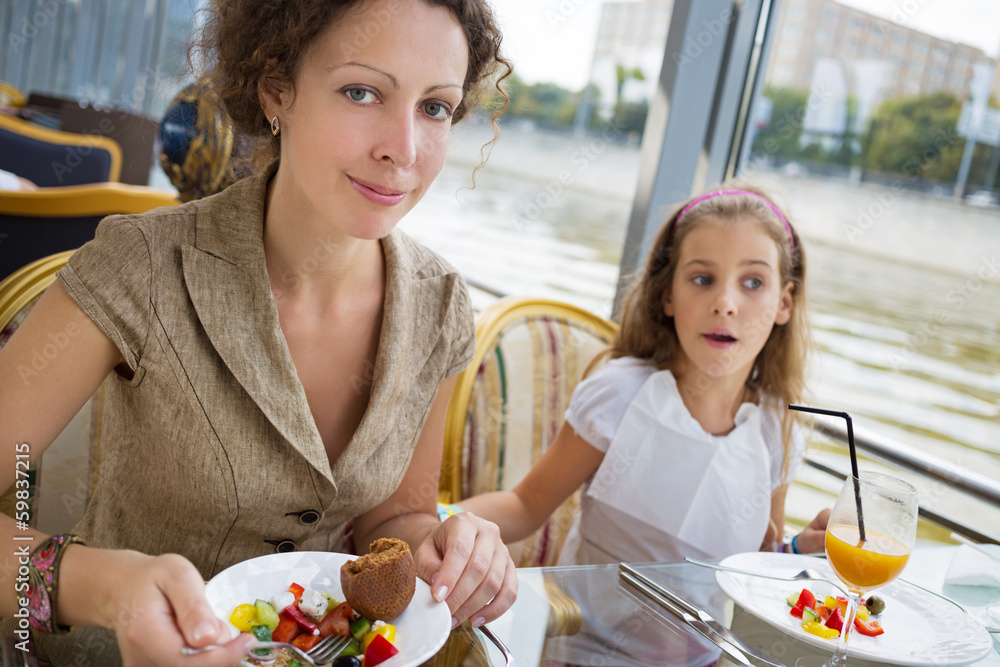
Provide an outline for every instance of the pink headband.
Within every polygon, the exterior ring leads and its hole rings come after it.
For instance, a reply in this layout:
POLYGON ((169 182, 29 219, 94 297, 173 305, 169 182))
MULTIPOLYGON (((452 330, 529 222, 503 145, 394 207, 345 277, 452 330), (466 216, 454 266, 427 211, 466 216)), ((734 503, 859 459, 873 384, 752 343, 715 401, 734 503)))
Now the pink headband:
MULTIPOLYGON (((672 227, 674 227, 689 210, 698 204, 708 199, 724 195, 735 195, 739 194, 751 196, 763 202, 769 206, 783 223, 788 233, 790 241, 790 245, 793 250, 795 246, 794 237, 791 226, 785 217, 774 204, 765 198, 753 192, 738 189, 736 190, 720 190, 704 194, 694 199, 683 208, 677 217, 672 227)), ((673 233, 673 229, 671 229, 671 238, 673 233)))

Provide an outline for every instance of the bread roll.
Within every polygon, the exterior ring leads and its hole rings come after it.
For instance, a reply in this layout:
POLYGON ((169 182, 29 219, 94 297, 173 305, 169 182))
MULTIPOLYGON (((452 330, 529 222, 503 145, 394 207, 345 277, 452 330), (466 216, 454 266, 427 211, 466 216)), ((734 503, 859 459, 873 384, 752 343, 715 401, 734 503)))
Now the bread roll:
POLYGON ((377 540, 370 545, 370 553, 348 562, 341 567, 341 584, 345 599, 356 612, 370 620, 390 621, 400 615, 407 607, 415 592, 416 576, 415 564, 408 545, 405 541, 390 538, 377 540))

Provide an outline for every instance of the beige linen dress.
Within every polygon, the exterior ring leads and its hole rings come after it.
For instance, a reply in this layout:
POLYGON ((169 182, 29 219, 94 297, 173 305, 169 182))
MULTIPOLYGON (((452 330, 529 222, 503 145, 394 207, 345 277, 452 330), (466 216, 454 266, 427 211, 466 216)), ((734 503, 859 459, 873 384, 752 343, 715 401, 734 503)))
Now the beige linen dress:
MULTIPOLYGON (((107 390, 99 484, 76 533, 93 547, 134 549, 149 554, 178 553, 187 557, 207 579, 234 563, 280 550, 339 550, 347 521, 379 504, 399 486, 441 381, 466 367, 474 352, 473 315, 465 284, 453 267, 397 230, 382 240, 386 271, 384 313, 376 361, 370 375, 355 381, 371 384, 370 401, 360 425, 332 469, 282 334, 265 264, 262 241, 265 186, 277 167, 274 163, 260 175, 246 179, 209 198, 136 216, 115 216, 102 221, 94 240, 75 253, 58 277, 65 289, 121 351, 128 369, 120 368, 107 390)), ((113 665, 121 663, 113 633, 98 628, 77 628, 67 635, 36 637, 40 657, 58 665, 113 665)))

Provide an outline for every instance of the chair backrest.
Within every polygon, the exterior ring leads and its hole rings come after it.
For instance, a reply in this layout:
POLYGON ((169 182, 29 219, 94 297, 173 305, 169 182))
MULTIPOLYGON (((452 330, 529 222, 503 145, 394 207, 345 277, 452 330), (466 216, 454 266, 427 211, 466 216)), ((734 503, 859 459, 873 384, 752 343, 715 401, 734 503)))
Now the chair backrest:
POLYGON ((22 91, 12 84, 5 81, 0 81, 0 107, 6 107, 17 108, 25 106, 27 99, 22 91))
MULTIPOLYGON (((613 323, 581 309, 561 302, 541 299, 504 298, 480 314, 476 326, 477 348, 471 365, 459 375, 449 406, 445 429, 445 449, 439 496, 442 502, 453 502, 485 492, 511 489, 518 483, 549 446, 564 421, 564 413, 575 388, 592 360, 609 345, 617 328, 613 323)), ((511 550, 516 563, 523 567, 555 564, 562 543, 580 507, 576 493, 532 536, 511 550)))
POLYGON ((119 213, 141 213, 157 207, 174 205, 180 202, 171 193, 144 186, 135 186, 116 183, 97 183, 86 185, 42 189, 37 191, 0 191, 0 276, 8 275, 26 263, 58 252, 77 248, 93 238, 97 224, 108 215, 119 213))
MULTIPOLYGON (((29 471, 30 511, 30 525, 50 534, 69 532, 80 519, 96 483, 100 457, 100 418, 104 392, 102 385, 29 471)), ((72 251, 34 261, 0 282, 0 349, 4 346, 34 306, 41 294, 54 282, 56 272, 64 266, 71 255, 72 251)), ((12 516, 15 505, 15 487, 11 487, 0 498, 0 510, 12 516)))
POLYGON ((100 136, 59 131, 39 126, 7 114, 0 113, 0 168, 32 181, 40 187, 58 187, 103 182, 118 182, 121 173, 122 155, 120 146, 112 139, 100 136))

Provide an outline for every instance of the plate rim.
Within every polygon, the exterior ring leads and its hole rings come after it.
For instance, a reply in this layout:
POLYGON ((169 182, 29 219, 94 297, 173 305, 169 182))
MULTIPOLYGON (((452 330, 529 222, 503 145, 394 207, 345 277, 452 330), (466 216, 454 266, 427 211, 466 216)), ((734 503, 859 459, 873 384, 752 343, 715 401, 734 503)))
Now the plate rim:
MULTIPOLYGON (((336 566, 338 571, 343 562, 356 559, 358 555, 339 552, 311 551, 295 551, 284 553, 266 554, 235 563, 217 573, 205 583, 205 595, 208 600, 211 584, 218 581, 230 571, 248 567, 255 562, 270 560, 283 560, 295 558, 310 557, 316 559, 339 561, 336 566)), ((413 655, 401 653, 382 663, 386 667, 416 667, 436 655, 448 640, 452 630, 450 623, 451 614, 450 609, 447 613, 447 628, 437 637, 427 643, 428 648, 418 654, 413 655)), ((434 601, 429 585, 417 575, 416 580, 417 591, 424 589, 434 608, 448 610, 446 603, 434 601)), ((220 616, 234 631, 239 632, 227 619, 220 616)), ((240 664, 249 667, 257 667, 243 660, 240 664)), ((442 616, 441 628, 445 628, 445 617, 442 616)), ((339 576, 334 578, 339 586, 339 576)), ((209 598, 210 607, 213 604, 209 598)))
MULTIPOLYGON (((745 606, 736 601, 727 585, 740 580, 752 579, 754 575, 746 575, 718 570, 715 574, 717 585, 734 603, 756 618, 782 633, 811 646, 819 648, 831 648, 828 641, 805 632, 792 634, 788 627, 750 607, 745 606)), ((830 568, 826 560, 807 555, 770 552, 743 552, 726 557, 718 564, 728 567, 741 567, 747 569, 741 560, 751 556, 767 560, 786 561, 789 567, 802 569, 810 566, 815 568, 817 561, 822 561, 823 567, 830 568)), ((992 639, 985 629, 975 625, 976 629, 981 631, 986 640, 979 655, 971 659, 966 658, 953 662, 942 662, 939 658, 919 661, 908 660, 907 664, 916 667, 926 667, 948 665, 965 665, 973 663, 988 655, 992 647, 992 639)), ((886 664, 899 664, 899 658, 872 653, 864 648, 860 649, 848 643, 848 656, 857 659, 886 664)), ((969 621, 975 623, 975 619, 965 614, 969 621)), ((796 581, 788 581, 788 585, 794 585, 796 581)), ((890 582, 890 587, 896 582, 890 582)), ((931 594, 920 591, 926 595, 931 594)))

